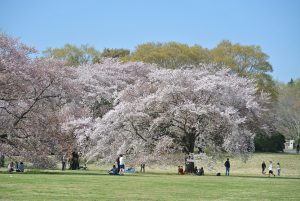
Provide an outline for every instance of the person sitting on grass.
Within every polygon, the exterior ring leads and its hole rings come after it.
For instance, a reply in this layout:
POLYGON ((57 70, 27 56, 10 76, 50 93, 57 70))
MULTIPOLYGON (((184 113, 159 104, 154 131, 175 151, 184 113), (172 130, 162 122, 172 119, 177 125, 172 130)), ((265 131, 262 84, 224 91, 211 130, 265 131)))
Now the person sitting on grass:
POLYGON ((197 174, 198 170, 197 166, 195 166, 193 172, 195 174, 197 174))
POLYGON ((14 171, 14 163, 12 162, 10 162, 8 166, 8 172, 10 172, 10 173, 14 171))
POLYGON ((178 175, 184 175, 184 171, 182 166, 178 166, 178 175))
POLYGON ((118 169, 114 164, 112 168, 109 172, 108 170, 109 175, 118 175, 118 169))
POLYGON ((202 166, 199 170, 198 174, 200 175, 198 176, 204 176, 204 170, 202 166))

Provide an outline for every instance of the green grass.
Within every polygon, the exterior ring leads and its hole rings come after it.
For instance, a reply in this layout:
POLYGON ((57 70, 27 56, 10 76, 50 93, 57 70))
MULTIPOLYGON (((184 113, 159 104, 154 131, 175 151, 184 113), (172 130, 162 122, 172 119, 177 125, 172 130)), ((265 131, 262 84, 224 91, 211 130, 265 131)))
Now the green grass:
POLYGON ((4 173, 0 174, 0 200, 108 200, 300 200, 300 155, 274 154, 256 154, 246 164, 232 158, 232 176, 228 177, 223 176, 219 177, 213 175, 220 169, 223 174, 222 162, 218 163, 216 169, 211 172, 206 172, 208 175, 202 177, 189 175, 176 175, 176 167, 171 167, 164 169, 147 169, 147 174, 128 174, 124 176, 110 176, 105 174, 104 168, 97 168, 89 165, 89 171, 68 171, 62 172, 58 170, 38 171, 28 171, 22 174, 13 173, 13 174, 4 173), (282 164, 282 177, 271 178, 260 174, 260 164, 262 159, 266 160, 280 161, 282 164))

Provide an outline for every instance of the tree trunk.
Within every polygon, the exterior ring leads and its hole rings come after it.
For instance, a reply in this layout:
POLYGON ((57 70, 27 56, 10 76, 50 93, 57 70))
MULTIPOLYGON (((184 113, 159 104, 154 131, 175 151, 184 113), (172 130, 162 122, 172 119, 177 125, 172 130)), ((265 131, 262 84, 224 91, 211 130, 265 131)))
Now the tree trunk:
POLYGON ((186 162, 185 167, 185 172, 188 173, 194 173, 194 162, 186 162))
POLYGON ((5 159, 5 158, 4 154, 0 153, 0 167, 4 167, 5 159))
POLYGON ((70 168, 71 170, 75 170, 79 169, 79 157, 78 153, 74 152, 72 153, 72 157, 70 161, 70 168))

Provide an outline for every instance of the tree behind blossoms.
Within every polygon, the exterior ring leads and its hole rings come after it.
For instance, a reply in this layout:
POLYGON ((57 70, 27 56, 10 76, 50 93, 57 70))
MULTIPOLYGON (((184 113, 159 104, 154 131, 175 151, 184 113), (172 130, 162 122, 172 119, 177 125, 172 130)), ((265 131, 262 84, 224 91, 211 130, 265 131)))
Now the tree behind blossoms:
POLYGON ((31 58, 30 55, 36 52, 34 48, 29 47, 2 33, 0 35, 0 132, 0 147, 1 153, 10 156, 18 156, 38 167, 54 167, 56 162, 47 157, 51 154, 58 154, 77 143, 74 138, 61 133, 60 128, 60 110, 70 101, 71 97, 70 89, 72 88, 69 81, 72 74, 71 70, 63 67, 63 63, 49 59, 45 59, 31 58), (68 142, 67 146, 61 143, 68 142))

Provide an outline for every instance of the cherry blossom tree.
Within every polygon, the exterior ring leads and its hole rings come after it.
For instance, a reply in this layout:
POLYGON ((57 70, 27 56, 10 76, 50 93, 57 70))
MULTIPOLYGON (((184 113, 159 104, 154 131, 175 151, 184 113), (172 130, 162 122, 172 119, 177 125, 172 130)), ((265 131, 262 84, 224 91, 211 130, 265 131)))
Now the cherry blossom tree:
POLYGON ((61 111, 64 117, 62 120, 63 126, 63 131, 77 138, 80 146, 80 151, 84 157, 95 144, 97 142, 91 139, 92 133, 96 128, 94 123, 97 118, 101 118, 114 107, 113 103, 119 93, 129 85, 133 85, 137 81, 142 80, 146 80, 149 73, 157 70, 156 66, 139 62, 132 62, 122 63, 115 59, 103 59, 98 64, 88 65, 81 65, 75 69, 76 78, 74 82, 77 97, 74 96, 73 104, 61 111))
POLYGON ((59 145, 62 141, 59 141, 59 136, 63 135, 60 130, 60 126, 59 113, 61 108, 72 99, 70 91, 72 87, 69 81, 72 74, 71 69, 65 68, 62 63, 51 59, 47 59, 31 58, 30 55, 35 52, 34 48, 29 47, 6 35, 1 32, 0 37, 0 130, 1 152, 7 155, 16 156, 14 155, 22 156, 32 163, 36 166, 52 166, 56 163, 51 163, 48 159, 49 154, 57 152, 59 145))
POLYGON ((77 149, 87 159, 100 159, 100 162, 114 161, 117 154, 121 153, 126 154, 129 160, 137 162, 153 160, 166 162, 171 159, 174 154, 183 153, 188 154, 197 153, 204 158, 214 157, 224 153, 247 156, 254 150, 253 140, 256 129, 264 127, 262 118, 268 98, 267 94, 262 93, 258 96, 255 83, 251 80, 239 77, 231 71, 222 67, 210 64, 200 65, 195 68, 185 68, 173 70, 159 69, 154 65, 146 64, 139 62, 129 62, 125 63, 112 59, 103 59, 97 64, 88 64, 79 66, 75 68, 68 68, 62 62, 51 59, 30 58, 30 54, 36 51, 32 48, 28 47, 1 33, 0 40, 0 147, 6 155, 21 155, 38 166, 45 163, 48 168, 52 164, 48 157, 50 153, 59 154, 77 149))
POLYGON ((257 89, 253 81, 239 76, 226 69, 215 71, 210 69, 220 69, 215 65, 203 65, 195 69, 163 70, 157 69, 151 72, 143 79, 129 85, 123 90, 118 93, 114 101, 114 107, 102 117, 95 120, 92 131, 89 136, 96 144, 92 147, 87 155, 91 157, 98 157, 105 161, 114 159, 116 153, 124 153, 133 158, 140 159, 141 155, 157 159, 168 153, 182 152, 188 154, 196 152, 215 156, 221 153, 237 154, 246 156, 254 150, 253 142, 255 129, 264 109, 264 104, 268 99, 267 94, 256 95, 257 89))

